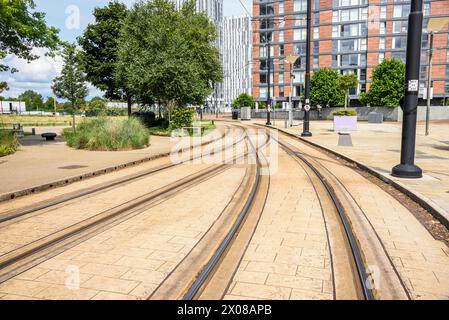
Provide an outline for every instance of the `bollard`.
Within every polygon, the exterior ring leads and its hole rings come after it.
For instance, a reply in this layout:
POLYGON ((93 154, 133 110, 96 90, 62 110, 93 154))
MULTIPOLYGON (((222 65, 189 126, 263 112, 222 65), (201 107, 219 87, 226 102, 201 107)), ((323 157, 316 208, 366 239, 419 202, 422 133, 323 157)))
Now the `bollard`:
POLYGON ((36 134, 36 129, 34 128, 32 128, 32 135, 35 136, 36 134))

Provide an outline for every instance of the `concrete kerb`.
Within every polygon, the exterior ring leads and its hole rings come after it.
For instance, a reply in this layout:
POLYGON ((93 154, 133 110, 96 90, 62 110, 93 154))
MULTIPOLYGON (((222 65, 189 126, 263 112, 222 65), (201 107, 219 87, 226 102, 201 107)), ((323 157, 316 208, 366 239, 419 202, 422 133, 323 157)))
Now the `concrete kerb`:
POLYGON ((407 196, 429 212, 446 227, 449 228, 449 213, 435 203, 430 199, 418 193, 400 182, 395 181, 388 176, 382 173, 377 171, 362 163, 338 152, 308 140, 304 138, 273 126, 269 126, 261 124, 257 124, 255 125, 276 129, 290 136, 298 139, 312 146, 328 152, 349 162, 355 165, 360 169, 371 174, 377 178, 390 185, 407 196))
MULTIPOLYGON (((151 161, 170 156, 171 152, 166 152, 160 154, 116 165, 102 169, 62 179, 36 186, 31 187, 24 189, 0 194, 0 202, 8 201, 24 196, 44 191, 55 188, 64 186, 87 179, 99 176, 116 171, 134 166, 151 161)), ((216 140, 210 140, 197 145, 192 146, 189 148, 190 150, 196 147, 204 146, 211 143, 216 140)), ((225 135, 223 134, 221 138, 225 135)))

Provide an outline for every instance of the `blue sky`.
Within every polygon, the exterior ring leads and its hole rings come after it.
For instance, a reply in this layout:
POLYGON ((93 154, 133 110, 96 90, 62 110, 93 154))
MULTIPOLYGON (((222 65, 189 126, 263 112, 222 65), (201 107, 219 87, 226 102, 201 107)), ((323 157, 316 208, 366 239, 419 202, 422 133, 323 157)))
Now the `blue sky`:
MULTIPOLYGON (((73 42, 83 31, 88 24, 93 20, 92 13, 94 8, 105 6, 110 0, 35 0, 37 10, 46 13, 46 20, 49 25, 54 26, 60 29, 60 36, 63 40, 73 42), (74 19, 71 17, 77 17, 78 9, 80 19, 74 19)), ((2 94, 7 97, 15 97, 24 91, 30 89, 39 92, 45 97, 51 96, 51 82, 53 78, 57 76, 60 71, 62 63, 58 57, 56 60, 43 56, 38 60, 31 63, 28 63, 13 56, 9 56, 4 60, 8 65, 16 67, 20 72, 13 74, 6 72, 0 73, 0 81, 8 81, 11 90, 2 94)), ((246 15, 246 12, 239 0, 224 0, 224 13, 226 16, 237 15, 246 15)), ((252 0, 241 0, 250 12, 252 0)), ((94 88, 91 88, 90 97, 99 94, 94 88)), ((136 0, 122 0, 128 4, 132 4, 136 0)), ((38 55, 44 52, 37 50, 38 55)))

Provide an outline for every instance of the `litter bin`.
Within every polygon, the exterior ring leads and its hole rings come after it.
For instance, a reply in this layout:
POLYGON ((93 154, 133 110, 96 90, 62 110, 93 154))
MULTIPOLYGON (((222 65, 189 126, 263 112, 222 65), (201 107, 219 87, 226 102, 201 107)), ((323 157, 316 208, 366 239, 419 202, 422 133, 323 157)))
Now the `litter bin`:
POLYGON ((238 110, 233 110, 232 113, 232 119, 234 120, 238 120, 239 116, 239 114, 238 110))

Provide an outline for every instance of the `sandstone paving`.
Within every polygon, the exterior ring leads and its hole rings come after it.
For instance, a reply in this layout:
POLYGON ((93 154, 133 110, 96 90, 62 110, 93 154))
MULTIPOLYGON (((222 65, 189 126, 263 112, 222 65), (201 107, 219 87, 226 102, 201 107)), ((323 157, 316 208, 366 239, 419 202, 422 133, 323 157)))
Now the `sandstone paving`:
POLYGON ((317 297, 324 299, 333 299, 332 292, 330 254, 327 242, 325 223, 319 202, 312 185, 306 173, 297 162, 283 151, 279 150, 279 169, 270 176, 270 187, 267 202, 253 237, 233 279, 225 299, 245 299, 296 300, 317 297))
POLYGON ((214 177, 180 193, 172 198, 140 213, 95 236, 9 280, 0 285, 0 299, 16 295, 31 299, 100 299, 105 300, 122 299, 143 299, 148 297, 186 255, 208 230, 232 198, 246 172, 246 167, 232 168, 214 177), (205 194, 208 201, 202 201, 205 194))
POLYGON ((322 153, 300 142, 294 138, 285 138, 288 143, 299 146, 301 151, 318 159, 329 171, 333 173, 346 188, 362 210, 367 219, 381 239, 387 253, 391 258, 405 285, 412 298, 419 299, 434 297, 449 299, 449 284, 446 280, 449 273, 449 265, 448 246, 443 242, 435 239, 430 233, 411 212, 393 197, 376 185, 370 182, 352 169, 340 164, 322 153))

